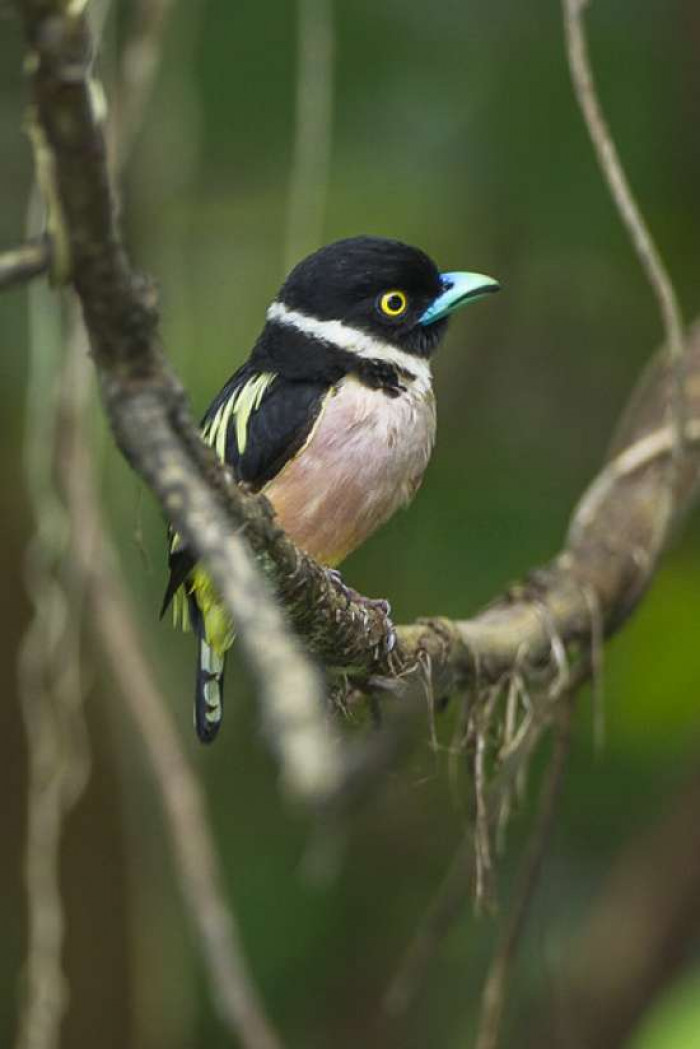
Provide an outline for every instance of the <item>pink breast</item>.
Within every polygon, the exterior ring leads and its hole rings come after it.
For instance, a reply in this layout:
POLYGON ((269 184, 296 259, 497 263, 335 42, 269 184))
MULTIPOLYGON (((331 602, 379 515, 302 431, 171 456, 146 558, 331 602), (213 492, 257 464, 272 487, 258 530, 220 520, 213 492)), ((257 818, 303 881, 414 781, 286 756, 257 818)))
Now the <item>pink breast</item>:
POLYGON ((300 547, 324 564, 335 566, 392 515, 398 507, 409 502, 419 485, 433 447, 435 432, 435 410, 432 392, 407 392, 396 398, 389 398, 381 391, 371 390, 348 376, 326 400, 321 416, 306 446, 264 489, 276 512, 280 525, 300 547))

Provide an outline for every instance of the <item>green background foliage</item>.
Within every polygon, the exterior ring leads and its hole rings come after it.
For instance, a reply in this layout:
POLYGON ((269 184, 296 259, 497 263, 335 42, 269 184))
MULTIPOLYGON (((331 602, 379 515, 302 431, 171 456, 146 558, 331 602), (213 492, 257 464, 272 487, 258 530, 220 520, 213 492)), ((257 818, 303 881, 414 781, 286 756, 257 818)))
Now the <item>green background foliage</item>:
MULTIPOLYGON (((390 235, 424 246, 446 269, 476 269, 501 278, 504 294, 460 313, 435 364, 440 427, 436 453, 418 500, 346 563, 345 576, 362 592, 390 597, 397 621, 430 614, 468 615, 518 575, 554 554, 578 496, 597 469, 631 385, 660 338, 657 312, 604 188, 569 88, 557 0, 429 3, 423 0, 361 0, 338 6, 333 150, 324 240, 361 232, 390 235)), ((466 819, 466 776, 451 790, 445 752, 431 752, 426 731, 410 756, 340 835, 319 839, 281 800, 244 669, 237 660, 229 671, 226 729, 214 749, 199 749, 189 728, 194 646, 156 620, 164 576, 163 521, 111 444, 95 409, 104 500, 146 644, 209 793, 215 826, 251 963, 271 1012, 293 1047, 468 1046, 494 926, 465 912, 435 961, 426 994, 402 1021, 388 1022, 379 1015, 380 994, 451 856, 466 819), (146 559, 133 538, 141 519, 146 559)), ((165 343, 198 412, 248 352, 283 273, 285 217, 294 126, 295 16, 293 4, 211 1, 178 5, 168 32, 164 66, 125 187, 125 213, 132 254, 161 284, 165 343)), ((190 929, 183 918, 161 813, 139 741, 102 668, 91 666, 88 710, 95 761, 90 787, 69 825, 64 852, 71 1001, 65 1046, 207 1049, 228 1044, 214 1017, 190 929)), ((697 642, 700 528, 693 518, 668 556, 646 603, 605 656, 607 745, 594 754, 588 696, 583 701, 562 811, 513 983, 511 1045, 529 1000, 546 991, 619 848, 665 804, 698 756, 700 649, 697 642)), ((693 0, 600 1, 590 11, 591 46, 603 98, 626 166, 671 268, 688 316, 697 308, 700 159, 700 16, 693 0)), ((30 530, 22 484, 23 399, 26 382, 26 295, 17 290, 0 298, 2 461, 2 649, 6 683, 0 718, 3 859, 0 882, 0 1043, 11 1042, 24 933, 21 858, 24 811, 25 748, 16 700, 16 650, 29 613, 22 585, 22 552, 30 530)), ((19 242, 32 158, 20 125, 24 101, 19 26, 7 16, 0 31, 0 245, 19 242)), ((698 1043, 697 972, 669 996, 632 1044, 637 1049, 688 1049, 698 1043)), ((503 901, 532 811, 527 800, 513 824, 500 870, 503 901)), ((117 43, 113 30, 103 59, 107 85, 117 43)), ((453 713, 447 712, 439 736, 449 743, 453 713)))

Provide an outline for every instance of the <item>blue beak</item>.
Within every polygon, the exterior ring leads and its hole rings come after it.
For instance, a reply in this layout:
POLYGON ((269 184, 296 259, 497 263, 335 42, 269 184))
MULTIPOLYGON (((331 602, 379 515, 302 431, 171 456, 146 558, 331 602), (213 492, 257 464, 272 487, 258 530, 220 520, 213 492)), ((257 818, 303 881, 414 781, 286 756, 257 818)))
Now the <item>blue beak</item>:
POLYGON ((482 274, 465 272, 448 272, 440 275, 442 291, 427 308, 421 316, 418 323, 425 326, 449 315, 466 302, 481 298, 489 294, 500 290, 500 284, 495 280, 482 274))

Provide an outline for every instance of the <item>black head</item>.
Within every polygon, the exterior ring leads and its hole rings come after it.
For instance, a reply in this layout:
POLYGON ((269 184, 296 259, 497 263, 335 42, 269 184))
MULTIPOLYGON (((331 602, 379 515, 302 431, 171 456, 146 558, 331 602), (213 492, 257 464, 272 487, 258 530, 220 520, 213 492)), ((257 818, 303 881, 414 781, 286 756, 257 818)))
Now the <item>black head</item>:
POLYGON ((440 319, 429 325, 420 325, 420 318, 443 291, 440 272, 430 257, 422 250, 391 239, 367 236, 359 236, 334 242, 304 259, 291 272, 279 293, 278 300, 291 309, 324 320, 337 320, 348 326, 361 330, 412 353, 427 357, 436 347, 446 328, 446 319, 440 319))
POLYGON ((448 316, 463 303, 498 289, 497 282, 480 274, 456 272, 442 274, 425 252, 392 239, 364 236, 337 241, 303 260, 293 269, 268 311, 267 322, 250 356, 257 369, 276 371, 288 378, 317 379, 333 383, 349 372, 358 374, 368 385, 390 386, 402 368, 406 370, 406 354, 426 358, 435 350, 446 328, 448 316))

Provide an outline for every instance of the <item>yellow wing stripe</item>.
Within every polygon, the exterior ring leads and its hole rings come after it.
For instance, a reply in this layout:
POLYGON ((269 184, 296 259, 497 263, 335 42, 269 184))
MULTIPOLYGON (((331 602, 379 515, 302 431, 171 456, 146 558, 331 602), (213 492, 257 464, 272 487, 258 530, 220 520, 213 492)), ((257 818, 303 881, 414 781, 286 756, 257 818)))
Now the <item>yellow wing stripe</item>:
POLYGON ((234 394, 227 402, 224 408, 217 416, 218 422, 215 431, 213 427, 213 438, 211 442, 215 449, 218 456, 221 460, 225 460, 227 434, 230 417, 236 405, 236 397, 234 394))
MULTIPOLYGON (((234 632, 229 615, 219 602, 209 577, 199 566, 195 566, 186 583, 179 587, 173 597, 173 625, 187 632, 192 628, 187 596, 193 594, 203 617, 206 641, 219 657, 233 644, 234 632)), ((266 392, 276 377, 274 372, 263 372, 250 379, 230 396, 217 410, 213 417, 203 426, 201 433, 203 440, 214 449, 221 460, 225 459, 228 430, 232 418, 235 422, 237 443, 239 454, 243 455, 247 446, 248 426, 253 413, 259 408, 266 392)), ((180 537, 174 533, 171 543, 171 550, 175 550, 181 543, 180 537)))
POLYGON ((275 377, 274 373, 264 372, 247 383, 240 390, 236 399, 235 410, 236 436, 239 452, 242 456, 246 449, 248 425, 253 412, 258 409, 265 393, 275 377))
POLYGON ((213 443, 213 435, 216 434, 223 408, 223 404, 217 411, 214 417, 206 423, 201 432, 203 440, 210 445, 213 443))
POLYGON ((263 372, 249 380, 239 389, 234 392, 217 410, 214 416, 202 429, 202 437, 216 452, 220 459, 225 459, 227 437, 231 419, 235 420, 236 438, 239 454, 243 455, 247 446, 248 426, 252 415, 260 406, 265 393, 276 377, 275 373, 263 372))

